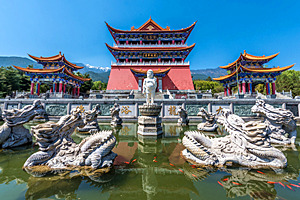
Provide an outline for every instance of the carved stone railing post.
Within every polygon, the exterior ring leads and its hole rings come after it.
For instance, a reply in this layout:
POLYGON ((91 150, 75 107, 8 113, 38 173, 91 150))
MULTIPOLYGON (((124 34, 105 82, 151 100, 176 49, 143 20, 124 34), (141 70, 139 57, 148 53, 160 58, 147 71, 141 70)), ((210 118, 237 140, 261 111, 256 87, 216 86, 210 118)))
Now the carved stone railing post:
POLYGON ((68 103, 67 106, 67 114, 70 114, 71 108, 71 103, 68 103))
POLYGON ((208 103, 207 110, 208 108, 208 112, 212 112, 212 104, 210 103, 208 103))
POLYGON ((229 107, 231 112, 234 113, 234 104, 232 103, 231 102, 229 107))

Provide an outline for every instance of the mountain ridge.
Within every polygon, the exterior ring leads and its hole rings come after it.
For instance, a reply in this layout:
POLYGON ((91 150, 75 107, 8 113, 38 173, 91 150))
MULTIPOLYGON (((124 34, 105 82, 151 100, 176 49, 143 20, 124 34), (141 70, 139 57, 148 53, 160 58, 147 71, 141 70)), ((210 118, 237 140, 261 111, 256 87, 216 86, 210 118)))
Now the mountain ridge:
MULTIPOLYGON (((110 67, 105 67, 93 66, 89 64, 86 64, 78 62, 74 62, 74 64, 84 67, 84 68, 77 71, 83 74, 85 73, 89 73, 91 78, 95 81, 99 81, 100 80, 107 83, 110 72, 110 67)), ((41 65, 30 59, 25 57, 13 56, 0 56, 0 66, 6 67, 14 65, 17 66, 26 68, 29 65, 33 65, 34 68, 42 68, 42 65, 41 65)), ((224 75, 226 75, 226 70, 218 68, 213 68, 215 69, 203 69, 191 70, 191 74, 193 78, 193 80, 203 80, 209 77, 213 78, 218 77, 224 75)))

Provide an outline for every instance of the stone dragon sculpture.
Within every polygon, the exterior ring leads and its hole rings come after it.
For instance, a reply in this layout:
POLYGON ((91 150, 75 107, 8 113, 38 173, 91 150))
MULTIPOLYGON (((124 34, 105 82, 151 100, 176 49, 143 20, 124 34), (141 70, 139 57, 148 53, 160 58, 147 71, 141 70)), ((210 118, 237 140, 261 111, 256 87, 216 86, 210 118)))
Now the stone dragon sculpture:
POLYGON ((256 103, 251 109, 252 112, 264 117, 264 122, 267 126, 268 135, 269 135, 271 143, 278 144, 291 144, 295 143, 295 141, 297 134, 296 127, 297 127, 295 118, 293 114, 290 110, 279 108, 275 108, 271 105, 267 104, 262 100, 261 99, 257 99, 256 103))
POLYGON ((230 165, 230 163, 234 163, 251 168, 283 168, 287 166, 287 159, 281 151, 271 146, 267 133, 266 125, 264 123, 254 122, 250 122, 246 123, 243 119, 238 116, 231 113, 228 109, 224 109, 218 121, 224 126, 226 131, 228 131, 229 135, 222 137, 210 139, 200 132, 192 131, 185 132, 185 135, 182 140, 183 145, 186 147, 181 154, 189 163, 200 166, 219 166, 230 165))
POLYGON ((187 126, 189 122, 187 111, 182 107, 180 106, 178 110, 179 119, 178 120, 177 124, 180 126, 187 126))
POLYGON ((201 107, 198 112, 197 116, 201 116, 203 120, 203 122, 198 124, 197 127, 198 130, 202 131, 206 131, 211 132, 216 131, 216 130, 218 127, 216 118, 216 114, 210 113, 207 111, 202 107, 201 107))
POLYGON ((47 166, 50 172, 63 169, 72 170, 75 168, 88 167, 95 169, 108 168, 112 166, 116 154, 111 151, 114 147, 117 139, 113 136, 112 131, 100 131, 84 139, 77 145, 71 137, 71 135, 77 127, 82 127, 86 124, 84 122, 90 117, 88 113, 84 113, 85 119, 82 116, 82 111, 78 108, 72 110, 70 115, 63 116, 57 123, 49 122, 32 127, 32 131, 39 147, 39 151, 30 156, 25 163, 23 167, 27 172, 32 174, 36 166, 47 166))
POLYGON ((84 113, 85 123, 86 125, 82 128, 78 127, 77 130, 80 133, 93 133, 101 130, 98 124, 97 117, 97 116, 101 114, 100 106, 98 103, 93 109, 84 113))
POLYGON ((113 107, 110 110, 111 115, 112 119, 111 122, 111 126, 118 126, 122 125, 122 120, 119 115, 120 109, 120 108, 119 104, 115 103, 113 107))
POLYGON ((36 116, 41 115, 45 115, 46 113, 45 109, 44 108, 39 100, 35 100, 32 105, 28 105, 21 109, 4 110, 2 114, 3 120, 4 120, 4 124, 0 127, 0 146, 3 148, 11 148, 27 144, 32 142, 32 136, 29 131, 29 130, 22 125, 32 120, 36 116))

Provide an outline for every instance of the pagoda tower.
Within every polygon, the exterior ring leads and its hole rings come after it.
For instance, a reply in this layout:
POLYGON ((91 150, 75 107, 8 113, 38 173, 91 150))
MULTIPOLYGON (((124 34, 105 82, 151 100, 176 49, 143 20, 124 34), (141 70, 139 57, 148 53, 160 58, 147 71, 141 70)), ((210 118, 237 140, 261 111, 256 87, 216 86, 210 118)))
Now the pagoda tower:
POLYGON ((212 78, 215 80, 223 83, 224 91, 224 96, 228 96, 233 95, 232 88, 233 87, 238 85, 240 94, 245 94, 252 95, 255 91, 255 86, 258 84, 266 84, 266 95, 276 95, 276 85, 275 87, 276 76, 280 75, 284 71, 288 70, 294 66, 294 64, 284 67, 266 68, 264 64, 268 63, 268 62, 276 57, 279 53, 272 55, 268 56, 262 55, 264 56, 256 56, 249 54, 244 51, 244 53, 241 53, 237 60, 225 66, 220 66, 220 68, 227 70, 228 75, 222 76, 218 78, 212 78))
POLYGON ((38 57, 27 54, 39 64, 43 65, 43 69, 25 68, 14 66, 17 70, 24 71, 26 75, 30 76, 31 84, 31 95, 40 95, 40 85, 45 84, 49 85, 50 89, 50 94, 53 96, 60 96, 62 97, 67 95, 69 89, 71 95, 77 97, 80 95, 80 87, 85 81, 89 81, 91 78, 83 78, 76 75, 73 73, 76 71, 83 68, 72 63, 67 60, 64 55, 59 52, 59 54, 49 57, 38 57))
POLYGON ((108 83, 107 90, 136 90, 141 91, 143 80, 146 76, 147 70, 152 69, 158 81, 158 86, 157 90, 161 92, 165 90, 194 90, 194 89, 189 62, 185 61, 187 57, 196 44, 189 46, 185 43, 188 37, 195 26, 196 22, 186 28, 179 30, 172 30, 167 26, 165 29, 160 26, 150 18, 148 21, 138 28, 133 27, 128 31, 116 29, 106 23, 107 26, 115 42, 113 46, 106 44, 107 47, 117 61, 111 63, 111 71, 108 83))

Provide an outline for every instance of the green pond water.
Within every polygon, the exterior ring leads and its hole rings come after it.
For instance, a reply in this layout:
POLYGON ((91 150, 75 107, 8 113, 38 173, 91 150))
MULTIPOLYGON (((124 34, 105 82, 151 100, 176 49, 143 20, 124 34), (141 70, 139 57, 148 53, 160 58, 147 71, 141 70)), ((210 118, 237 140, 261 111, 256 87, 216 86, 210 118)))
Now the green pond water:
MULTIPOLYGON (((147 199, 181 200, 190 199, 229 199, 233 198, 244 199, 300 199, 300 188, 288 184, 300 185, 299 175, 300 163, 299 150, 299 138, 295 148, 288 148, 280 147, 288 159, 288 168, 281 170, 250 170, 245 168, 229 167, 221 169, 213 168, 193 168, 180 157, 180 153, 184 148, 181 142, 184 131, 197 129, 195 125, 184 128, 177 127, 176 124, 163 124, 164 135, 160 138, 144 138, 137 135, 137 124, 123 124, 122 129, 115 129, 114 133, 117 139, 117 145, 113 151, 119 155, 115 160, 115 168, 109 173, 97 178, 85 176, 79 176, 74 172, 67 176, 58 175, 43 177, 33 177, 22 170, 23 164, 30 155, 37 151, 37 147, 31 145, 11 150, 0 150, 0 199, 102 199, 136 199, 140 200, 147 199), (285 186, 268 183, 269 181, 280 182, 285 186), (131 165, 126 163, 137 159, 131 165)), ((75 133, 72 138, 79 143, 86 136, 75 133)), ((101 129, 112 129, 108 124, 100 124, 101 129)), ((218 137, 224 134, 220 129, 219 133, 209 134, 218 137)), ((37 123, 30 123, 25 125, 28 129, 37 123)), ((298 139, 300 135, 300 128, 298 128, 298 139)))

